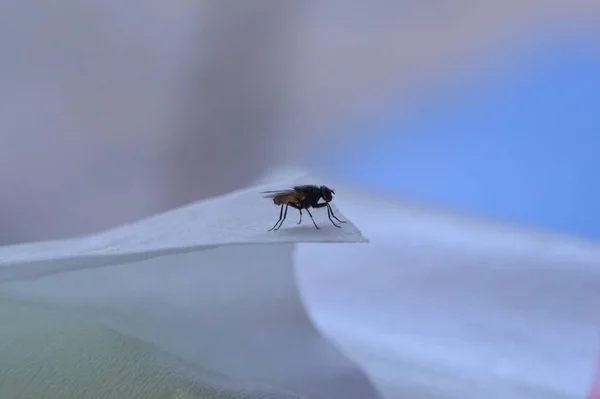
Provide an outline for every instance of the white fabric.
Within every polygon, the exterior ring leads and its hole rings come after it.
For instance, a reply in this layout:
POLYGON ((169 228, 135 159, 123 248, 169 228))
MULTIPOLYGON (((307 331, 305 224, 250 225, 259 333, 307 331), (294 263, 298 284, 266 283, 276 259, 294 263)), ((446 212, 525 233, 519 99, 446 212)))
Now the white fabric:
POLYGON ((295 285, 293 251, 295 242, 362 242, 366 240, 351 222, 338 229, 329 224, 324 208, 313 212, 317 223, 323 226, 318 232, 307 217, 301 226, 296 225, 298 212, 291 212, 281 231, 267 232, 277 219, 280 211, 269 200, 261 198, 259 191, 282 187, 265 185, 244 190, 179 209, 127 226, 89 237, 52 243, 30 244, 0 249, 0 398, 18 397, 58 399, 83 398, 198 398, 213 397, 242 398, 286 398, 291 397, 376 399, 378 395, 364 374, 315 330, 305 312, 295 285))
POLYGON ((318 327, 348 355, 359 363, 387 398, 519 399, 586 398, 592 386, 600 340, 600 246, 571 239, 440 212, 374 197, 338 185, 336 201, 369 238, 369 245, 344 246, 300 244, 296 255, 299 284, 306 306, 318 327))
POLYGON ((324 210, 313 212, 323 228, 317 232, 307 220, 297 227, 297 213, 290 213, 284 229, 267 234, 279 212, 256 192, 282 185, 270 185, 241 191, 95 236, 70 241, 19 246, 0 249, 0 319, 0 397, 12 397, 16 391, 30 398, 70 399, 103 394, 108 398, 290 397, 367 399, 382 396, 386 398, 592 398, 600 332, 600 248, 593 244, 375 198, 336 184, 336 201, 370 238, 369 244, 351 223, 338 230, 327 223, 324 210), (302 305, 321 333, 331 341, 324 340, 312 326, 302 305), (294 282, 294 261, 300 295, 294 282), (339 245, 332 242, 356 242, 352 245, 339 245), (294 242, 313 242, 299 244, 294 256, 294 242))

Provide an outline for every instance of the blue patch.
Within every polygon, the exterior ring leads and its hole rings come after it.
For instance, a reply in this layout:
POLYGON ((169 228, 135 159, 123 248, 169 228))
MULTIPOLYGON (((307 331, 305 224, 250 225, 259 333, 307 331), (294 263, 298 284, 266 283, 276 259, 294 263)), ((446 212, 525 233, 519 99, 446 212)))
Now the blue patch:
POLYGON ((575 41, 556 42, 552 45, 545 41, 530 48, 510 65, 473 70, 444 92, 444 98, 433 101, 409 118, 401 117, 397 109, 391 108, 372 118, 365 120, 356 130, 362 137, 341 150, 327 166, 339 175, 381 190, 425 202, 477 214, 595 238, 600 237, 600 50, 590 45, 575 41))

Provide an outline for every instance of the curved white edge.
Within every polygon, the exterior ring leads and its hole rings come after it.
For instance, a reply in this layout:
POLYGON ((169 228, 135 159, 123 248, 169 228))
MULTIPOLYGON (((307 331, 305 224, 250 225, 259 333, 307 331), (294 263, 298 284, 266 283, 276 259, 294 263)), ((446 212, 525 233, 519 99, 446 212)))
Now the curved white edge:
MULTIPOLYGON (((238 245, 223 246, 196 252, 182 253, 100 268, 86 268, 25 281, 12 281, 0 285, 0 297, 9 303, 16 300, 45 305, 61 314, 73 312, 73 326, 64 328, 74 339, 78 337, 78 319, 108 327, 128 336, 156 346, 167 353, 198 367, 202 376, 199 382, 202 387, 219 386, 224 380, 223 391, 233 386, 225 380, 211 377, 213 372, 239 380, 238 389, 230 398, 241 398, 259 382, 274 389, 265 388, 260 397, 281 397, 274 394, 275 388, 309 398, 338 397, 349 399, 378 399, 378 394, 362 370, 337 349, 315 329, 300 299, 295 279, 293 259, 294 244, 238 245), (240 381, 249 381, 246 388, 240 381)), ((106 354, 115 349, 110 346, 89 350, 103 367, 110 367, 112 360, 106 354)), ((28 323, 13 315, 13 319, 4 321, 21 328, 22 334, 28 334, 28 323)), ((33 349, 21 347, 23 359, 38 355, 33 349)), ((32 377, 33 382, 43 384, 46 378, 52 379, 52 373, 32 377)), ((61 360, 68 366, 78 358, 70 352, 65 352, 70 358, 61 360)), ((57 337, 48 335, 46 342, 53 347, 57 345, 57 337)), ((156 366, 165 369, 165 360, 156 359, 156 366)), ((20 342, 17 336, 7 342, 13 346, 20 342)), ((120 344, 126 351, 132 343, 120 344)), ((83 361, 83 367, 89 367, 89 361, 83 361)))
POLYGON ((338 202, 370 238, 370 245, 341 247, 328 245, 299 244, 296 257, 297 275, 303 300, 313 321, 331 341, 359 364, 387 397, 488 398, 512 398, 585 397, 593 383, 600 340, 600 246, 584 240, 531 230, 396 202, 342 186, 345 195, 338 202))
MULTIPOLYGON (((298 214, 292 211, 279 231, 268 231, 279 216, 279 208, 268 199, 262 198, 261 191, 287 188, 293 185, 314 182, 309 176, 286 179, 277 183, 257 185, 225 195, 192 204, 98 234, 69 240, 18 245, 0 248, 0 282, 33 279, 46 275, 87 268, 91 268, 138 261, 176 253, 199 251, 225 245, 263 244, 311 242, 320 243, 359 243, 368 241, 350 220, 337 229, 328 219, 325 208, 312 211, 320 230, 315 229, 309 218, 304 218, 302 225, 296 224, 298 214)), ((338 218, 344 220, 345 216, 332 204, 338 218)))

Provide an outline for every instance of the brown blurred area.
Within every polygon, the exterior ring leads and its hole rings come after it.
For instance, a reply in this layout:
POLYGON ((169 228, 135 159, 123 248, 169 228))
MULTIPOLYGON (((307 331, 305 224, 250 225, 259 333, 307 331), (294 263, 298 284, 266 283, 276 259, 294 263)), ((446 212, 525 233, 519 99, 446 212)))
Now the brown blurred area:
POLYGON ((248 184, 267 170, 288 161, 297 162, 315 146, 372 107, 384 105, 387 97, 400 95, 408 107, 421 93, 469 65, 495 56, 497 48, 516 48, 521 40, 542 31, 559 35, 573 33, 551 27, 559 25, 594 38, 600 26, 600 2, 593 0, 555 1, 551 0, 432 2, 407 1, 345 2, 330 0, 295 2, 260 0, 249 2, 221 0, 167 2, 128 0, 99 2, 7 0, 3 2, 0 35, 2 93, 0 97, 0 244, 59 238, 93 232, 248 184))

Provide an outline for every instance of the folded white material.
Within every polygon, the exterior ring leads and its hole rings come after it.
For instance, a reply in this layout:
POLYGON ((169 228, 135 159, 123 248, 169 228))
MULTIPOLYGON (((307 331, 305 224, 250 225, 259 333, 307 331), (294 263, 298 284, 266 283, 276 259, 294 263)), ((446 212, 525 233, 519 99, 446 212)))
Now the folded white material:
MULTIPOLYGON (((367 241, 350 221, 339 229, 330 224, 323 209, 312 212, 321 229, 317 231, 309 220, 298 226, 296 217, 289 217, 281 231, 267 232, 277 219, 280 211, 269 200, 261 198, 260 191, 287 187, 263 185, 198 203, 100 234, 72 240, 0 248, 0 397, 37 399, 104 398, 282 398, 295 397, 320 398, 375 399, 378 395, 362 371, 315 330, 306 314, 296 288, 293 260, 294 242, 362 242, 367 241)), ((298 180, 289 184, 312 181, 298 180)))
POLYGON ((595 244, 429 210, 369 196, 335 184, 336 200, 369 237, 369 245, 337 245, 333 243, 366 241, 351 222, 338 229, 330 224, 323 209, 312 212, 323 229, 316 231, 308 219, 299 227, 291 215, 279 232, 267 232, 278 217, 278 209, 258 194, 259 190, 283 188, 281 184, 253 188, 179 209, 135 224, 90 237, 52 243, 31 244, 0 249, 0 397, 55 398, 296 398, 406 398, 562 398, 597 399, 598 393, 596 366, 600 334, 600 248, 595 244), (315 331, 309 317, 329 340, 315 331))
POLYGON ((300 244, 296 255, 299 284, 307 308, 317 326, 363 368, 387 398, 526 399, 571 398, 600 398, 600 385, 593 391, 597 357, 600 345, 600 245, 422 208, 375 197, 337 185, 339 195, 336 201, 369 238, 371 244, 364 246, 340 246, 300 244))
POLYGON ((83 238, 3 247, 0 253, 0 282, 34 278, 63 271, 90 268, 126 262, 134 262, 163 255, 202 250, 212 247, 237 244, 265 244, 311 242, 362 242, 366 241, 355 226, 348 222, 343 229, 334 228, 327 219, 325 210, 321 209, 313 212, 316 222, 327 227, 316 234, 312 223, 295 226, 295 216, 289 216, 285 225, 293 228, 282 229, 275 233, 267 231, 278 219, 279 209, 268 199, 262 198, 260 191, 288 188, 289 185, 313 182, 309 177, 298 178, 277 184, 267 184, 248 188, 219 197, 206 200, 148 218, 142 221, 83 238))

